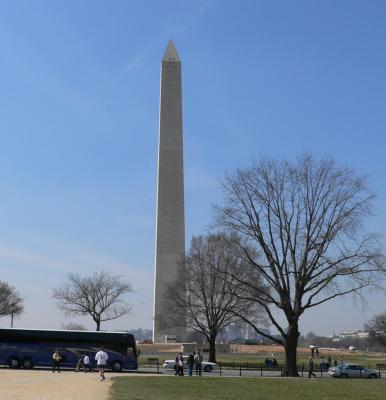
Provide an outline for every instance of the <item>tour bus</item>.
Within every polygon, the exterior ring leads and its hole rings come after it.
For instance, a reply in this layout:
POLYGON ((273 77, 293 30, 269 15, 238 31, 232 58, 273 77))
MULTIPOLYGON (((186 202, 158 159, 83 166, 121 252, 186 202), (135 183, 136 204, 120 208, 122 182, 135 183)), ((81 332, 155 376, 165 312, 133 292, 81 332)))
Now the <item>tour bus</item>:
POLYGON ((36 329, 32 330, 22 329, 0 329, 0 364, 7 365, 12 368, 19 368, 30 369, 34 367, 52 367, 52 355, 56 349, 61 356, 61 367, 74 369, 76 365, 80 354, 89 356, 91 368, 96 368, 95 354, 102 346, 108 355, 107 368, 115 372, 119 372, 123 370, 136 370, 138 354, 136 350, 135 340, 133 335, 127 333, 109 332, 90 331, 44 330, 36 329))

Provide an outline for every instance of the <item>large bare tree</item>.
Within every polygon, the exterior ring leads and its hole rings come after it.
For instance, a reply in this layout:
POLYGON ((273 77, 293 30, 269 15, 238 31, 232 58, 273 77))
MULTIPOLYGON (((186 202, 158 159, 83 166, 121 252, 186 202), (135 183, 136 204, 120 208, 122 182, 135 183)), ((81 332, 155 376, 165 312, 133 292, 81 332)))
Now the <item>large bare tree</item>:
POLYGON ((24 301, 15 288, 11 286, 6 282, 0 280, 0 317, 9 316, 12 318, 11 326, 13 323, 13 318, 18 316, 22 314, 24 310, 24 301))
MULTIPOLYGON (((186 293, 170 288, 170 295, 174 300, 176 308, 174 318, 186 318, 187 328, 199 333, 203 334, 209 344, 209 361, 216 362, 216 350, 215 346, 216 338, 220 330, 234 323, 241 322, 241 316, 257 323, 259 315, 259 306, 247 298, 244 288, 235 284, 233 276, 243 280, 251 279, 257 285, 259 272, 245 267, 245 258, 237 243, 235 235, 229 235, 222 233, 192 237, 190 249, 185 260, 186 293)), ((255 253, 250 246, 246 246, 251 256, 256 257, 255 253)))
POLYGON ((92 275, 87 277, 82 277, 77 274, 68 274, 68 281, 61 286, 53 290, 53 296, 57 301, 57 306, 68 315, 90 315, 96 324, 96 330, 99 331, 101 322, 117 319, 129 313, 131 308, 123 297, 128 293, 132 292, 131 284, 123 280, 120 275, 112 275, 107 272, 104 271, 100 272, 96 272, 92 275))
MULTIPOLYGON (((223 183, 225 197, 223 206, 217 206, 217 221, 219 225, 238 233, 241 237, 257 247, 260 257, 257 261, 246 245, 239 243, 250 266, 257 270, 271 291, 259 291, 260 280, 256 282, 237 278, 239 284, 250 290, 249 298, 263 307, 268 318, 281 336, 276 342, 285 346, 287 375, 297 376, 296 355, 299 332, 299 320, 305 311, 338 297, 359 291, 377 283, 380 274, 384 272, 385 259, 380 251, 375 237, 364 233, 363 222, 371 211, 374 195, 367 187, 366 179, 356 175, 352 169, 338 166, 332 159, 317 160, 312 155, 304 154, 294 162, 259 159, 249 168, 236 171, 226 177, 223 183)), ((251 323, 259 334, 266 335, 258 327, 251 323)))

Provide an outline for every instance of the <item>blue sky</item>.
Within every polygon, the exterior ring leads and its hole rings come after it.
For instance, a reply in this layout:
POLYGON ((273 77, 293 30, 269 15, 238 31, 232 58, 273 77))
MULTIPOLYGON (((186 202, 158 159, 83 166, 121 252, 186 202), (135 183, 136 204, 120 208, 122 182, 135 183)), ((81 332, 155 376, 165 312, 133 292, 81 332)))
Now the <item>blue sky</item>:
MULTIPOLYGON (((111 328, 152 327, 157 147, 160 62, 169 38, 173 38, 183 63, 186 236, 188 244, 192 235, 203 233, 212 220, 212 204, 222 199, 218 181, 227 171, 246 166, 259 154, 280 158, 293 158, 306 150, 321 156, 332 155, 340 163, 354 167, 358 173, 368 175, 371 187, 377 192, 376 215, 367 225, 371 229, 385 234, 386 208, 386 74, 386 3, 382 1, 255 1, 251 0, 143 1, 0 1, 0 278, 16 286, 26 300, 26 311, 16 326, 59 328, 61 323, 71 321, 55 310, 50 290, 64 281, 68 271, 85 274, 104 269, 123 274, 132 282, 135 292, 128 297, 134 308, 133 316, 105 325, 111 328)), ((359 328, 373 314, 386 309, 385 295, 373 295, 366 310, 348 300, 340 300, 304 317, 302 330, 322 333, 359 328)), ((1 319, 0 326, 9 326, 9 320, 1 319)), ((93 324, 85 320, 77 320, 92 328, 93 324)))

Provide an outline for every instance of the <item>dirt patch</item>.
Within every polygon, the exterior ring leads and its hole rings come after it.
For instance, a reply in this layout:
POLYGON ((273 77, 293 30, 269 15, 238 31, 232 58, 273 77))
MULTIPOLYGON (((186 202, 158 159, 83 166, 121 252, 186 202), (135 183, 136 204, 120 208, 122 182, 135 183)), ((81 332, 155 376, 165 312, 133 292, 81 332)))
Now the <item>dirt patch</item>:
POLYGON ((159 353, 157 352, 173 353, 180 352, 182 348, 181 342, 176 344, 141 344, 137 346, 143 353, 159 353))
POLYGON ((0 380, 1 384, 0 395, 0 400, 67 400, 73 399, 92 400, 107 400, 109 389, 112 383, 110 378, 116 374, 106 374, 106 380, 101 382, 97 373, 88 373, 68 371, 64 371, 60 373, 48 371, 37 371, 9 370, 5 369, 0 371, 0 380))

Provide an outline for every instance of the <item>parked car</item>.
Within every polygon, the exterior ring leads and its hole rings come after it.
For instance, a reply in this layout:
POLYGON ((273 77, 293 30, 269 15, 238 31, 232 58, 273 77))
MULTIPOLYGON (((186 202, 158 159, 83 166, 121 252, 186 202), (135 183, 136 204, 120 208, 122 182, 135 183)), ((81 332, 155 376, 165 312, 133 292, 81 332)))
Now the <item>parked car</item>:
MULTIPOLYGON (((207 372, 211 372, 216 369, 218 368, 218 364, 207 361, 202 361, 201 367, 203 371, 207 372)), ((173 360, 165 360, 163 363, 163 368, 170 369, 175 369, 176 367, 176 362, 173 358, 173 360)), ((188 366, 187 365, 188 355, 184 355, 183 357, 184 361, 184 367, 188 366)))
POLYGON ((375 379, 379 377, 378 371, 372 369, 368 369, 360 365, 356 364, 341 364, 328 369, 328 373, 331 377, 342 378, 366 378, 375 379))

